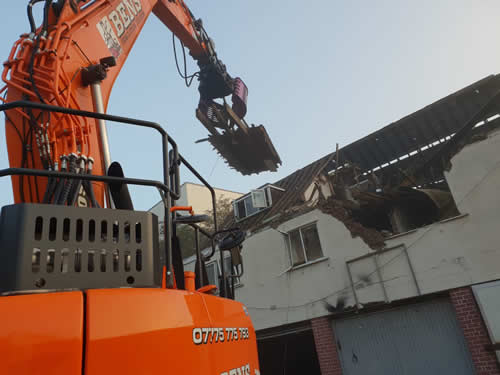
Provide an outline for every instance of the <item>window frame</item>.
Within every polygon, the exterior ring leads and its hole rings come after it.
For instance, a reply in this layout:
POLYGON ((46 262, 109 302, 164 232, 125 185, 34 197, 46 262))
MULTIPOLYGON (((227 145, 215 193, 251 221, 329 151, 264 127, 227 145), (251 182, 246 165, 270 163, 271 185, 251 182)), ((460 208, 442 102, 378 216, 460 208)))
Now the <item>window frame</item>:
POLYGON ((286 238, 285 240, 287 248, 290 265, 290 269, 293 269, 303 267, 304 265, 313 264, 325 258, 323 250, 323 246, 321 242, 321 237, 320 239, 317 223, 317 219, 315 221, 296 227, 286 232, 286 238), (313 224, 316 228, 316 232, 318 233, 318 239, 322 256, 318 258, 313 260, 309 260, 306 250, 303 236, 302 231, 304 229, 313 226, 313 224), (293 263, 292 252, 293 247, 292 247, 290 234, 298 230, 302 248, 302 253, 304 257, 305 263, 295 264, 293 263))
POLYGON ((268 208, 272 206, 268 196, 267 189, 263 188, 264 189, 254 189, 249 193, 237 199, 232 202, 233 206, 234 215, 237 223, 259 213, 268 208), (263 207, 255 207, 253 204, 254 199, 252 193, 257 191, 263 191, 267 206, 263 207), (247 214, 247 210, 245 205, 245 201, 249 201, 252 206, 256 211, 248 215, 247 214), (245 216, 241 217, 241 214, 238 205, 240 202, 244 202, 245 212, 245 216))
MULTIPOLYGON (((250 191, 250 193, 236 199, 232 202, 234 214, 236 222, 239 222, 247 218, 257 214, 273 206, 271 190, 272 189, 278 190, 284 192, 285 189, 277 187, 273 185, 267 184, 260 188, 250 191), (240 217, 240 213, 238 207, 238 203, 246 200, 247 198, 251 202, 253 207, 258 210, 252 214, 244 216, 245 217, 240 217), (262 207, 256 207, 253 205, 254 199, 253 197, 255 192, 263 192, 266 202, 266 206, 262 207)), ((245 214, 247 213, 246 206, 245 208, 245 214)))
MULTIPOLYGON (((237 287, 242 286, 241 279, 240 277, 236 277, 234 278, 230 278, 230 280, 233 279, 235 280, 234 286, 237 287)), ((231 259, 232 256, 230 254, 226 256, 224 256, 222 261, 224 261, 227 259, 231 259)), ((228 273, 228 275, 232 275, 234 271, 234 266, 232 266, 230 271, 232 271, 228 273)), ((226 266, 227 265, 224 265, 224 269, 226 270, 227 273, 226 266)), ((230 263, 232 265, 232 259, 230 263)))
MULTIPOLYGON (((215 271, 216 283, 214 284, 208 284, 217 286, 217 288, 219 288, 220 274, 220 266, 217 261, 218 260, 214 260, 209 262, 205 264, 205 266, 207 270, 207 278, 208 276, 208 267, 213 265, 214 263, 215 265, 215 271)), ((207 281, 210 283, 210 280, 207 281)))

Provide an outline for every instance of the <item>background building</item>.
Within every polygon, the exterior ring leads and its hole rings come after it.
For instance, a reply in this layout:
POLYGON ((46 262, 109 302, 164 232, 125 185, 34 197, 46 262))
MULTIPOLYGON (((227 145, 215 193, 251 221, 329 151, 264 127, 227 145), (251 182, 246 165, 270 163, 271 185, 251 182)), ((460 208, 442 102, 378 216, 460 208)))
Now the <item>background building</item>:
MULTIPOLYGON (((204 214, 212 210, 212 200, 210 192, 204 185, 188 182, 181 185, 181 198, 175 203, 179 206, 192 206, 196 214, 204 214)), ((214 188, 217 200, 222 199, 228 199, 233 200, 242 196, 244 194, 219 188, 214 188)), ((149 211, 155 214, 163 221, 163 206, 162 202, 157 202, 149 211)))
MULTIPOLYGON (((212 198, 209 190, 203 185, 187 182, 180 186, 181 195, 180 199, 176 202, 176 206, 191 206, 196 214, 205 214, 210 211, 212 211, 212 198)), ((242 193, 235 192, 218 188, 214 188, 216 196, 216 201, 227 199, 232 200, 236 199, 242 196, 242 193)), ((160 201, 152 207, 149 211, 158 216, 160 228, 160 237, 163 238, 164 206, 162 202, 160 201)))

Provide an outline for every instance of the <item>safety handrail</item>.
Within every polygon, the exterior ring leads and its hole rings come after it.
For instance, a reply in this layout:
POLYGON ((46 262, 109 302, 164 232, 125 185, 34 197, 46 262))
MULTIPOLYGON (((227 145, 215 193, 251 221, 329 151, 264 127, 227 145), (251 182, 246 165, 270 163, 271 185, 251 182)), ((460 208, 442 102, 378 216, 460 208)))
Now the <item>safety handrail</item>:
MULTIPOLYGON (((179 156, 177 144, 167 133, 160 124, 154 122, 131 118, 68 108, 36 102, 22 100, 3 104, 0 105, 0 112, 18 108, 28 108, 51 112, 104 120, 128 125, 152 128, 160 133, 162 140, 163 166, 163 186, 166 187, 165 194, 172 199, 179 199, 179 178, 175 179, 174 191, 170 190, 169 177, 169 161, 168 144, 170 143, 174 152, 174 160, 178 160, 179 156)), ((82 175, 58 175, 63 172, 31 170, 41 174, 30 174, 49 177, 61 177, 76 178, 84 180, 91 179, 95 181, 128 183, 126 181, 147 181, 149 180, 131 179, 117 177, 90 175, 87 178, 82 175), (52 174, 43 174, 45 173, 54 173, 52 174)), ((168 288, 173 288, 172 259, 172 246, 171 241, 165 241, 166 247, 166 283, 168 288)), ((165 208, 165 219, 167 223, 167 232, 172 233, 172 219, 169 214, 171 206, 171 201, 162 196, 162 200, 165 208)), ((16 170, 20 172, 21 168, 3 170, 12 172, 16 170)), ((24 173, 18 173, 20 176, 24 173)), ((130 182, 131 185, 136 183, 130 182)))

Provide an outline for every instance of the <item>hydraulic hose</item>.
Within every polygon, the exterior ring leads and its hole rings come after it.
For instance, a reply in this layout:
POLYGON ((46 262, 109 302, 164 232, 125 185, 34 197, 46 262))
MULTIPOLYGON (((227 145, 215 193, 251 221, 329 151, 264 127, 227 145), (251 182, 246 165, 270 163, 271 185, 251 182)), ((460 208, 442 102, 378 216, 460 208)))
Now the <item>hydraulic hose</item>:
MULTIPOLYGON (((66 180, 60 196, 56 203, 56 204, 61 205, 65 205, 68 198, 68 197, 74 183, 74 180, 70 179, 66 180)), ((74 153, 69 156, 68 167, 68 172, 73 173, 75 173, 77 167, 76 163, 77 157, 74 153)))
MULTIPOLYGON (((82 182, 84 189, 85 192, 91 203, 93 207, 98 208, 100 208, 100 206, 96 199, 92 184, 90 180, 86 180, 82 182)), ((87 174, 91 175, 92 174, 93 166, 94 161, 92 157, 89 157, 88 160, 87 174)))
MULTIPOLYGON (((55 191, 54 196, 54 204, 58 204, 56 203, 58 202, 65 184, 66 180, 65 178, 60 178, 58 181, 55 191)), ((61 158, 61 172, 67 172, 67 156, 63 155, 61 158)))
POLYGON ((91 203, 93 207, 98 208, 100 208, 100 206, 96 199, 95 195, 91 181, 86 180, 82 182, 85 192, 91 203))
MULTIPOLYGON (((70 206, 74 206, 78 198, 78 195, 80 191, 82 185, 82 181, 83 180, 80 179, 73 181, 73 185, 68 197, 68 205, 70 206)), ((79 159, 79 166, 77 172, 78 173, 83 174, 85 173, 86 163, 86 159, 83 155, 79 159)))
POLYGON ((46 35, 43 35, 48 33, 49 13, 50 7, 53 1, 54 0, 46 0, 44 8, 44 14, 42 30, 42 35, 44 36, 46 35))
POLYGON ((57 179, 53 178, 49 178, 49 179, 44 196, 42 202, 46 204, 51 203, 53 197, 55 192, 55 189, 57 185, 57 179))
POLYGON ((30 25, 30 31, 33 35, 36 31, 36 26, 33 15, 33 7, 36 3, 41 2, 46 0, 32 0, 28 3, 27 10, 28 18, 30 25))

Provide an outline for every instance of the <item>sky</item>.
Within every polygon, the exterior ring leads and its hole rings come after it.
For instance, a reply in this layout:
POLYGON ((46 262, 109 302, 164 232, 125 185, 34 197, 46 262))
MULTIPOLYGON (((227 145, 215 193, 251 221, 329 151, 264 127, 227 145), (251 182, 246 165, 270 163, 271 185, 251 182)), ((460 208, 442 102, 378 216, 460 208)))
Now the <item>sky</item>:
MULTIPOLYGON (((178 143, 181 153, 215 187, 244 192, 277 180, 335 150, 336 142, 342 147, 447 95, 500 70, 500 22, 500 2, 493 0, 424 0, 411 2, 396 0, 363 1, 317 0, 308 2, 300 1, 184 0, 196 16, 203 19, 205 28, 215 42, 218 54, 232 76, 241 76, 249 88, 247 122, 265 126, 283 162, 278 171, 244 177, 228 167, 208 143, 194 144, 196 140, 207 137, 207 132, 194 116, 199 97, 196 86, 187 89, 176 71, 170 31, 151 14, 113 88, 107 113, 159 122, 178 143)), ((124 130, 113 124, 108 124, 112 160, 120 161, 127 176, 161 180, 161 144, 156 135, 144 130, 124 130)), ((27 31, 26 0, 3 1, 0 28, 0 54, 6 59, 13 43, 20 34, 27 31)), ((133 187, 131 191, 136 209, 147 210, 159 200, 158 193, 153 189, 133 187)), ((13 203, 9 179, 0 181, 0 205, 13 203)), ((4 136, 0 140, 0 168, 8 166, 4 136)), ((196 178, 183 170, 182 181, 196 182, 196 178)), ((190 60, 187 68, 193 73, 197 66, 190 60)))

